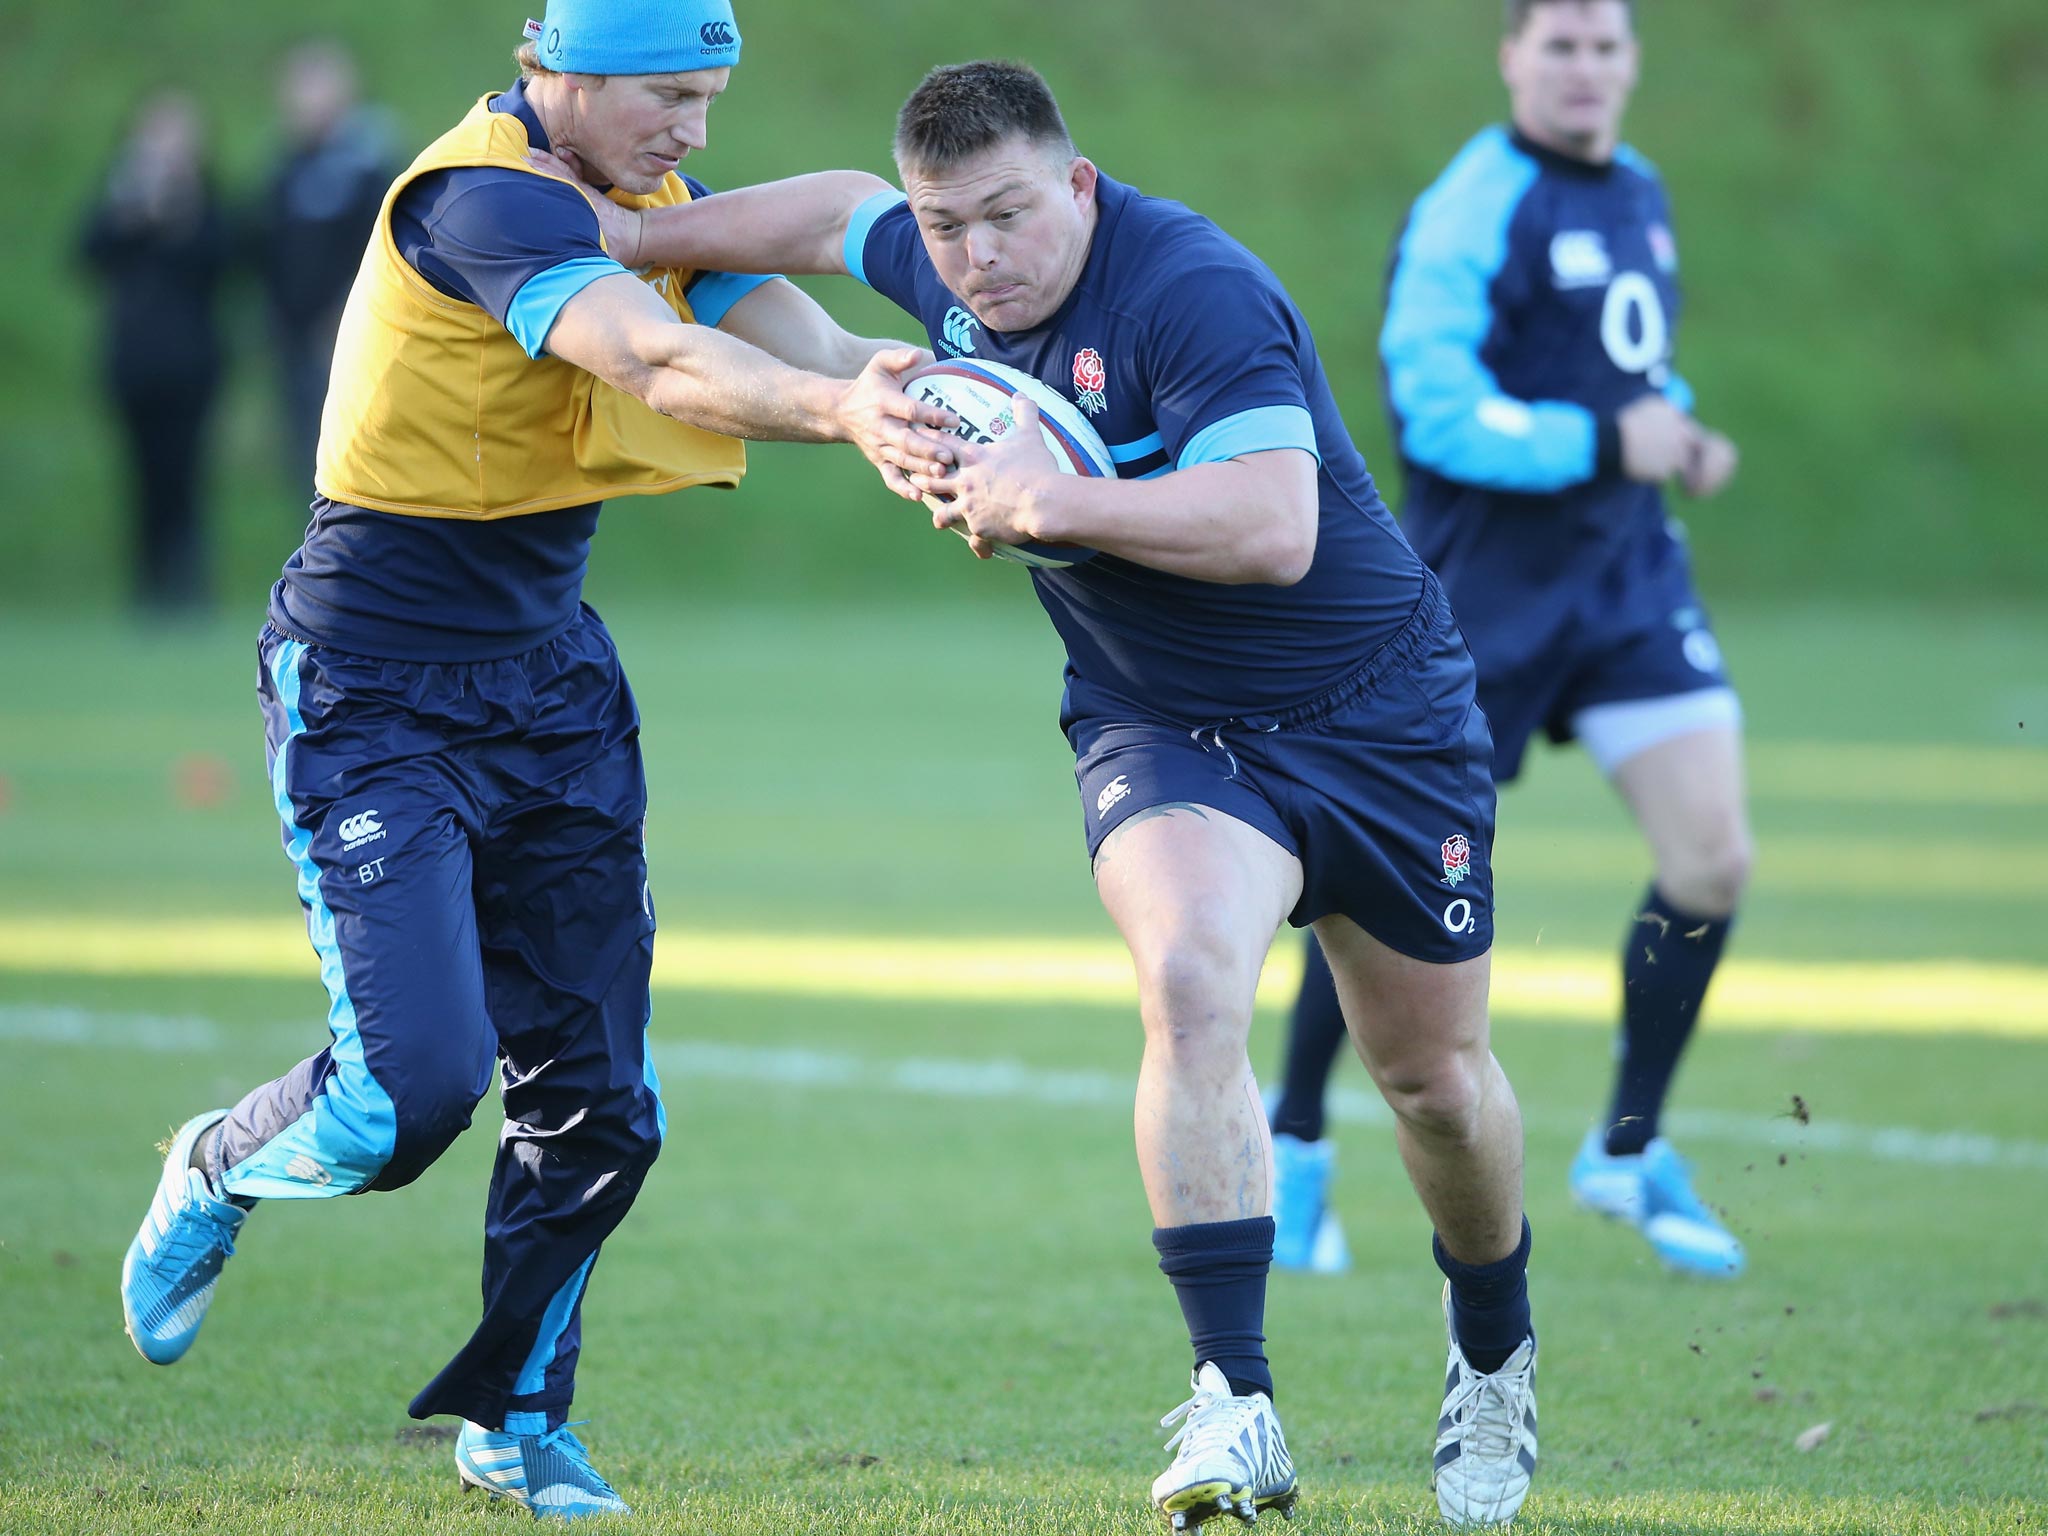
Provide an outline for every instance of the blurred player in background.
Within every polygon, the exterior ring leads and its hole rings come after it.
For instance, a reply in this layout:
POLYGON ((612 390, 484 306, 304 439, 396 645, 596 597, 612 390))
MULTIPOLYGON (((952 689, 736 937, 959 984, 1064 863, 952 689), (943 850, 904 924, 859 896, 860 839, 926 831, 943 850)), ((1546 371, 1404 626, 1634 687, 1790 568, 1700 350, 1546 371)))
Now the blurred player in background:
MULTIPOLYGON (((1403 527, 1445 584, 1477 665, 1501 782, 1513 780, 1532 735, 1580 741, 1619 793, 1647 839, 1656 872, 1625 934, 1619 1065, 1607 1116, 1586 1136, 1569 1173, 1578 1202, 1636 1225, 1669 1267, 1723 1277, 1743 1269, 1743 1248, 1693 1192, 1687 1167, 1660 1132, 1660 1113, 1733 921, 1750 865, 1738 702, 1693 584, 1682 531, 1665 510, 1668 481, 1701 499, 1719 494, 1737 469, 1735 446, 1692 416, 1692 392, 1671 366, 1678 310, 1677 251, 1657 172, 1618 138, 1637 75, 1638 49, 1627 0, 1509 0, 1500 60, 1513 122, 1480 133, 1414 206, 1394 252, 1381 345, 1389 407, 1408 475, 1403 527)), ((1293 1268, 1341 1268, 1344 1247, 1326 1208, 1331 1146, 1323 1137, 1323 1098, 1344 1027, 1327 966, 1312 944, 1274 1115, 1279 1262, 1293 1268)))
POLYGON ((284 147, 249 218, 251 254, 264 286, 280 383, 279 400, 288 467, 295 479, 311 478, 336 331, 365 241, 375 227, 385 193, 396 171, 382 116, 360 102, 356 65, 347 50, 331 39, 313 39, 295 46, 284 60, 276 90, 284 147))
POLYGON ((160 615, 200 608, 209 595, 205 502, 206 470, 213 411, 225 366, 216 298, 233 256, 226 214, 215 184, 198 101, 184 91, 155 94, 140 105, 80 236, 78 256, 103 290, 101 353, 104 380, 126 440, 130 484, 133 596, 145 612, 160 615))
POLYGON ((1160 1265, 1175 1286, 1194 1350, 1193 1397, 1168 1416, 1178 1453, 1151 1492, 1173 1529, 1294 1504, 1297 1478, 1274 1409, 1263 1310, 1273 1239, 1269 1133, 1245 1050, 1259 971, 1280 923, 1313 924, 1333 958, 1360 1047, 1398 1117, 1401 1154, 1436 1228, 1434 1254, 1447 1279, 1450 1375, 1434 1452, 1440 1508, 1460 1524, 1509 1518, 1525 1496, 1536 1453, 1519 1110, 1487 1043, 1492 788, 1471 663, 1438 585, 1396 529, 1340 419, 1306 322, 1268 268, 1203 217, 1114 181, 1077 153, 1045 82, 1023 66, 977 63, 934 70, 901 109, 894 147, 907 198, 864 172, 830 172, 724 194, 685 209, 599 210, 641 260, 854 275, 919 318, 939 350, 1021 367, 1090 414, 1118 467, 1117 479, 1059 475, 1022 394, 1014 434, 962 449, 957 474, 911 478, 937 500, 936 525, 968 531, 980 552, 1029 541, 1079 545, 1076 564, 1031 575, 1069 654, 1063 709, 1098 892, 1132 950, 1146 1035, 1134 1124, 1160 1265))
POLYGON ((328 1047, 233 1107, 195 1116, 174 1135, 156 1197, 123 1267, 126 1327, 146 1358, 167 1365, 189 1349, 249 1211, 261 1199, 319 1198, 410 1183, 463 1131, 500 1063, 505 1117, 487 1209, 481 1323, 409 1411, 462 1417, 456 1460, 462 1479, 552 1518, 625 1510, 566 1425, 580 1343, 580 1308, 601 1244, 629 1209, 662 1142, 665 1118, 646 1039, 654 916, 643 844, 645 793, 636 708, 605 627, 579 596, 601 501, 740 480, 744 437, 856 442, 905 495, 904 469, 939 470, 949 449, 915 428, 954 420, 904 397, 894 375, 926 354, 849 337, 789 283, 663 266, 634 273, 609 256, 583 194, 526 160, 532 148, 563 148, 630 206, 685 204, 705 191, 678 175, 740 53, 726 0, 553 0, 511 90, 485 98, 415 160, 388 193, 343 318, 323 424, 312 527, 275 588, 259 651, 272 784, 330 1001, 328 1047))

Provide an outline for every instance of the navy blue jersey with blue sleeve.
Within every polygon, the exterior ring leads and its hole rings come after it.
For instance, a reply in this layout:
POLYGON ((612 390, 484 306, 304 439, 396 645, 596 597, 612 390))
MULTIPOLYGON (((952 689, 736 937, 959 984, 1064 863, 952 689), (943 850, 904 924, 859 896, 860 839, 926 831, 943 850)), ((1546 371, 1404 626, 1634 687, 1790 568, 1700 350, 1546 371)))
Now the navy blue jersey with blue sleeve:
MULTIPOLYGON (((473 661, 518 654, 559 633, 575 619, 600 503, 481 522, 399 515, 319 498, 305 540, 272 593, 271 618, 284 631, 352 653, 403 660, 473 661)), ((488 166, 429 172, 410 183, 392 204, 391 235, 404 260, 442 295, 478 306, 506 326, 529 356, 539 357, 561 308, 593 281, 628 271, 603 251, 596 217, 580 192, 554 179, 488 166)), ((772 277, 696 273, 686 291, 698 323, 716 326, 739 300, 772 277)), ((518 114, 536 148, 549 142, 521 84, 491 99, 491 110, 518 114)), ((684 177, 694 198, 711 195, 699 182, 684 177)))
POLYGON ((1671 367, 1679 304, 1676 248, 1663 189, 1652 167, 1628 149, 1599 166, 1550 152, 1508 128, 1481 132, 1416 203, 1398 239, 1390 268, 1381 351, 1388 407, 1407 472, 1403 525, 1416 548, 1444 579, 1483 678, 1531 668, 1592 629, 1620 633, 1667 619, 1674 571, 1684 581, 1682 550, 1674 550, 1661 491, 1621 474, 1616 415, 1632 401, 1657 391, 1689 410, 1692 394, 1671 367), (1652 582, 1624 579, 1631 568, 1660 572, 1652 582))
POLYGON ((1319 520, 1315 557, 1307 575, 1294 586, 1208 583, 1105 555, 1071 567, 1031 571, 1037 594, 1067 646, 1070 689, 1113 700, 1127 713, 1196 723, 1269 713, 1308 700, 1353 674, 1410 618, 1421 596, 1426 574, 1391 518, 1338 412, 1308 326, 1271 271, 1205 217, 1101 176, 1097 186, 1098 223, 1083 271, 1066 303, 1040 326, 1017 332, 988 331, 946 288, 928 258, 914 217, 899 193, 877 194, 850 219, 845 248, 847 270, 920 320, 940 355, 977 357, 1027 371, 1089 413, 1123 479, 1149 478, 1261 451, 1298 448, 1318 460, 1319 520))

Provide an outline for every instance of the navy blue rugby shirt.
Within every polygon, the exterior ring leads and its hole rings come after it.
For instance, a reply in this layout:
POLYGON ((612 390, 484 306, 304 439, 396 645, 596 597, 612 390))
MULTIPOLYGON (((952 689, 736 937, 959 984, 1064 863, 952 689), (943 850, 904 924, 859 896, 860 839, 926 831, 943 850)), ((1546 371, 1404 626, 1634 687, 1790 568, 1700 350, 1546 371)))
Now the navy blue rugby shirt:
MULTIPOLYGON (((517 655, 557 635, 575 619, 600 503, 489 521, 406 516, 315 498, 306 537, 271 593, 270 616, 280 627, 309 641, 362 655, 403 660, 463 662, 517 655)), ((538 357, 561 307, 592 281, 627 270, 602 251, 596 218, 579 192, 557 181, 493 166, 428 172, 402 191, 391 212, 394 241, 405 260, 440 292, 483 309, 507 327, 530 356, 538 357)), ((698 322, 715 326, 741 297, 772 278, 700 272, 686 291, 698 322)), ((491 110, 517 113, 537 149, 549 143, 521 83, 492 99, 491 110)), ((710 193, 686 177, 694 197, 710 193)))
POLYGON ((1175 575, 1105 555, 1069 568, 1031 571, 1038 597, 1067 646, 1070 700, 1081 711, 1113 710, 1198 724, 1272 713, 1310 699, 1354 673, 1416 609, 1425 574, 1388 512, 1339 415, 1307 324, 1272 272, 1213 223, 1178 203, 1152 198, 1103 176, 1097 186, 1098 222, 1082 273, 1063 307, 1035 329, 990 332, 946 289, 925 253, 916 220, 898 192, 879 193, 854 213, 846 236, 847 270, 919 319, 940 355, 965 355, 1018 367, 1086 408, 1124 479, 1147 478, 1259 451, 1292 448, 1313 453, 1319 462, 1319 528, 1313 566, 1296 586, 1218 584, 1175 575), (1085 402, 1083 385, 1099 369, 1102 379, 1085 402))
POLYGON ((1629 574, 1660 568, 1674 552, 1661 490, 1622 476, 1615 418, 1622 407, 1653 391, 1690 410, 1693 394, 1671 366, 1680 303, 1676 248, 1664 192, 1653 166, 1625 147, 1607 164, 1594 165, 1548 151, 1510 128, 1492 127, 1476 136, 1414 205, 1393 249, 1381 346, 1387 403, 1408 476, 1402 523, 1417 550, 1443 577, 1476 660, 1488 674, 1531 664, 1567 632, 1662 623, 1670 606, 1665 588, 1629 574), (1640 615, 1629 611, 1633 592, 1648 606, 1640 615))

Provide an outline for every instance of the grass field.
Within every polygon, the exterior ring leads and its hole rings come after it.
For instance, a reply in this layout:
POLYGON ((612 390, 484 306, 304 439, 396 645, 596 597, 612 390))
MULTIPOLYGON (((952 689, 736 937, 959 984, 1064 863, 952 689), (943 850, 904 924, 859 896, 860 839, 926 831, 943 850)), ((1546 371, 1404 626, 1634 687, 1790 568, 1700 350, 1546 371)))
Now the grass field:
MULTIPOLYGON (((655 1531, 1151 1531, 1143 1490, 1163 1461, 1153 1420, 1185 1395, 1185 1335, 1153 1257, 1129 1143, 1128 1092, 1139 1044, 1127 973, 1087 883, 1056 701, 1055 646, 1013 571, 963 568, 963 583, 1017 586, 1012 601, 939 606, 622 608, 611 615, 645 710, 661 944, 654 1024, 672 1124, 666 1155, 592 1284, 579 1409, 598 1460, 655 1531)), ((1645 870, 1620 814, 1576 755, 1544 756, 1502 803, 1497 1048, 1525 1103, 1542 1348, 1543 1468, 1520 1527, 1534 1532, 2039 1532, 2048 1528, 2048 630, 2041 615, 1905 610, 1726 611, 1720 627, 1750 711, 1760 861, 1755 894, 1679 1092, 1674 1129, 1751 1249, 1752 1273, 1724 1287, 1660 1275, 1630 1235, 1569 1210, 1562 1170, 1606 1084, 1612 955, 1645 870)), ((515 1529, 455 1486, 446 1435, 405 1420, 403 1403, 468 1332, 492 1113, 405 1193, 256 1213, 195 1353, 172 1371, 145 1366, 121 1335, 115 1274, 155 1176, 155 1139, 317 1047, 323 1009, 260 771, 250 614, 187 632, 0 614, 0 1119, 0 1532, 447 1532, 515 1529)), ((1341 1076, 1339 1203, 1358 1262, 1348 1278, 1275 1277, 1268 1327, 1310 1532, 1433 1529, 1426 1465, 1443 1352, 1426 1228, 1355 1066, 1341 1076)), ((1294 943, 1283 939, 1255 1059, 1272 1064, 1294 943)))

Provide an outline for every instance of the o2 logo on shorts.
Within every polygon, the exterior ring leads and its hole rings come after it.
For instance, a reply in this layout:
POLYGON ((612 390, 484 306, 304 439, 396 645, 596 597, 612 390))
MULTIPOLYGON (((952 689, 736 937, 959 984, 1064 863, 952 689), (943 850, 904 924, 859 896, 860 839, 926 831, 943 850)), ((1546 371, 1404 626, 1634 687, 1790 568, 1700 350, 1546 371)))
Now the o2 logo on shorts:
POLYGON ((1700 672, 1711 674, 1719 673, 1722 663, 1721 651, 1713 635, 1705 629, 1694 629, 1686 633, 1682 641, 1682 650, 1687 662, 1700 672))
POLYGON ((1465 934, 1473 932, 1478 924, 1473 902, 1465 898, 1458 898, 1447 905, 1443 913, 1443 922, 1448 931, 1454 934, 1465 934))

